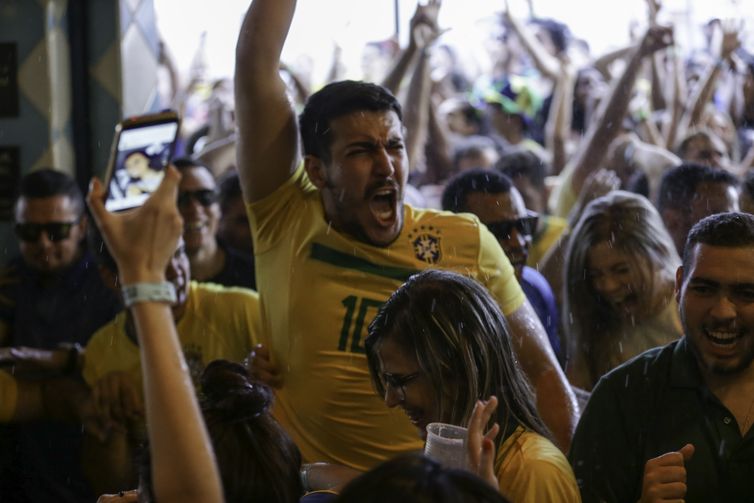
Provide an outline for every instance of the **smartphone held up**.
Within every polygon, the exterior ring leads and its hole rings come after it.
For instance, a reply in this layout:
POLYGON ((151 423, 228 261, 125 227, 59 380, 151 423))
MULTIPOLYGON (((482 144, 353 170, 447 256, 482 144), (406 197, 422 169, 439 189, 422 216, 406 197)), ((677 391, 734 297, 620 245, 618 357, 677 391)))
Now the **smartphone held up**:
POLYGON ((120 211, 140 206, 159 185, 164 175, 165 169, 172 158, 179 129, 179 118, 173 110, 160 113, 127 118, 116 126, 106 180, 107 192, 105 206, 110 211, 120 211))

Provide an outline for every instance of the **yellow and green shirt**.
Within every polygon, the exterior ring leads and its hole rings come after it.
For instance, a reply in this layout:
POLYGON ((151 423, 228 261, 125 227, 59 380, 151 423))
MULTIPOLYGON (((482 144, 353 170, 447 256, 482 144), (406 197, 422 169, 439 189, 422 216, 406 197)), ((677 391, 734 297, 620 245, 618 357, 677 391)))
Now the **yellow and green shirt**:
POLYGON ((317 189, 309 182, 303 167, 299 167, 295 174, 271 195, 247 207, 253 234, 263 330, 274 360, 282 371, 284 383, 277 393, 275 415, 295 441, 307 461, 330 461, 364 471, 398 453, 422 449, 422 444, 416 430, 401 411, 387 408, 373 389, 364 352, 364 342, 369 324, 382 304, 410 275, 431 267, 451 270, 476 278, 488 287, 507 315, 519 308, 525 300, 512 268, 495 239, 476 218, 404 206, 404 227, 398 238, 388 247, 375 247, 329 228, 317 189))
MULTIPOLYGON (((221 286, 216 284, 191 282, 185 311, 176 328, 184 356, 195 384, 204 368, 212 360, 221 358, 240 362, 245 358, 259 339, 259 305, 257 292, 242 288, 221 286)), ((128 373, 139 390, 143 390, 139 346, 125 333, 126 310, 117 314, 114 320, 97 331, 86 346, 83 376, 89 386, 93 386, 97 381, 109 372, 120 371, 128 373)))

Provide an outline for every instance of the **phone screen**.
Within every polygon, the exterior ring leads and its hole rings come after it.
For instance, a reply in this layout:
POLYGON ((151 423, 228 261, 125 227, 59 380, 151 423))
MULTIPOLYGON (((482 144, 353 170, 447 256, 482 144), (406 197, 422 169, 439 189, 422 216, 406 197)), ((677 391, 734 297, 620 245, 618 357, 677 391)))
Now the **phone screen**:
POLYGON ((122 130, 119 135, 112 174, 108 188, 108 194, 105 206, 110 211, 117 211, 140 206, 159 185, 162 179, 166 165, 170 161, 178 129, 178 122, 167 122, 165 123, 147 124, 122 130))

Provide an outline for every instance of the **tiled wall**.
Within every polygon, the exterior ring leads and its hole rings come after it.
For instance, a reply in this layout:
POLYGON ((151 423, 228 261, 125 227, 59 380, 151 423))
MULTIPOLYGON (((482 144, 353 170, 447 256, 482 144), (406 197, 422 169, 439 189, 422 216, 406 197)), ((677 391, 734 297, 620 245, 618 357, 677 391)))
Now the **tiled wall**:
MULTIPOLYGON (((20 149, 21 174, 38 168, 51 166, 74 175, 79 171, 83 180, 92 173, 102 174, 106 168, 114 126, 122 117, 158 110, 160 106, 157 96, 157 72, 159 44, 155 21, 153 0, 0 0, 0 42, 11 42, 17 45, 19 97, 19 116, 12 118, 0 118, 0 146, 15 145, 20 149), (84 6, 83 25, 86 53, 83 58, 86 71, 72 74, 70 55, 69 1, 84 6), (77 160, 74 148, 74 119, 86 123, 85 136, 86 155, 77 160), (85 89, 86 106, 84 111, 72 107, 72 92, 76 92, 85 89), (128 81, 124 83, 123 75, 129 75, 128 81)), ((10 223, 0 221, 0 264, 17 251, 10 223)))

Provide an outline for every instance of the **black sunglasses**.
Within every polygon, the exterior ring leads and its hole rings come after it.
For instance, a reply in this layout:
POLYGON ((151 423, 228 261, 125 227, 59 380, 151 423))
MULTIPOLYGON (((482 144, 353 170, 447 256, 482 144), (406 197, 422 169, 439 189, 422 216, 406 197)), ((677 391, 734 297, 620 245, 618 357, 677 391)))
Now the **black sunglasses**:
POLYGON ((192 199, 197 201, 201 206, 207 207, 218 201, 218 194, 216 190, 208 189, 200 189, 202 190, 188 191, 184 191, 178 194, 177 203, 178 207, 186 207, 192 199))
POLYGON ((491 233, 498 239, 509 239, 514 229, 514 228, 521 234, 525 236, 532 236, 536 229, 539 216, 536 212, 528 211, 527 216, 518 219, 493 222, 486 224, 491 233))
POLYGON ((48 239, 52 242, 58 242, 67 239, 70 235, 71 230, 78 221, 71 222, 51 222, 42 224, 34 223, 17 223, 14 229, 16 234, 19 239, 25 242, 35 242, 39 240, 40 233, 44 232, 48 239))

